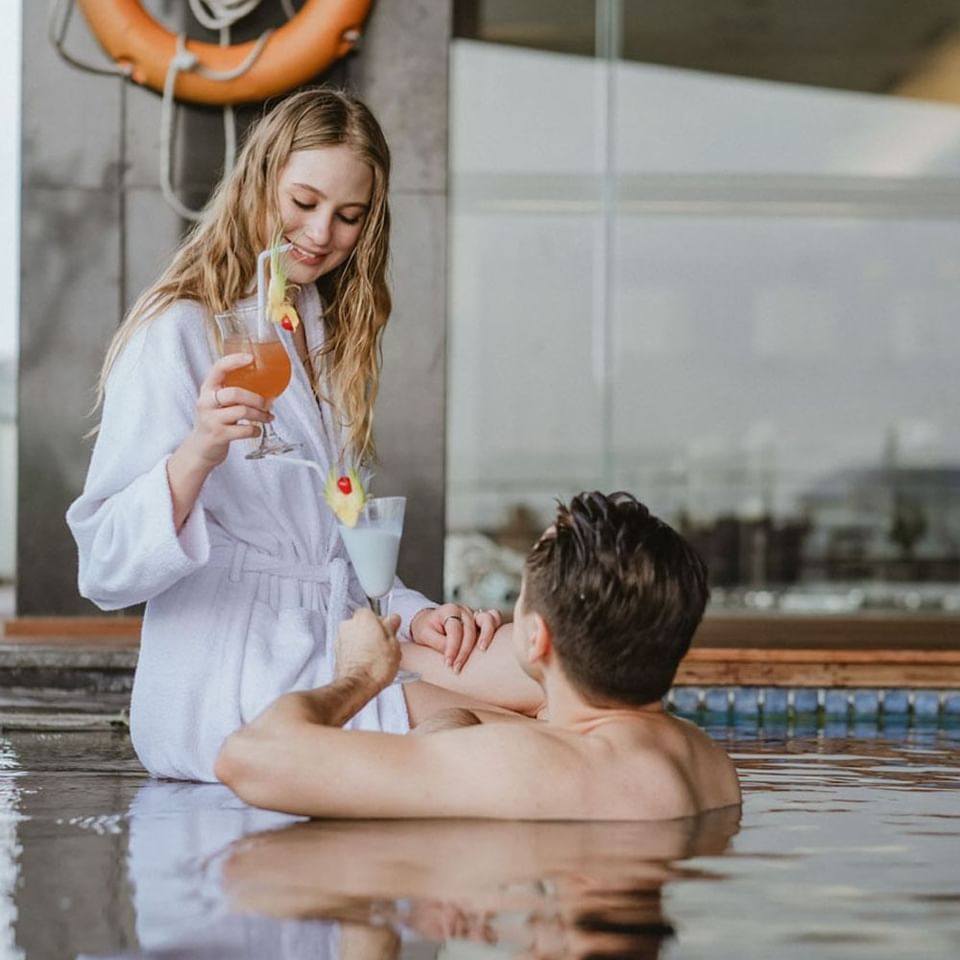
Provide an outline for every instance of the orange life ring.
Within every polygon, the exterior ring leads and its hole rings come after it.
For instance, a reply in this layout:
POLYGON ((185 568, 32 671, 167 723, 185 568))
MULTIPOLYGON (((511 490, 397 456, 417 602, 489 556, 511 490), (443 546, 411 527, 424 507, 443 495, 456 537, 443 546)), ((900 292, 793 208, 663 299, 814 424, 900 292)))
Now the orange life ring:
MULTIPOLYGON (((372 0, 307 0, 295 16, 271 34, 258 58, 244 74, 234 79, 218 81, 191 71, 182 71, 177 76, 174 95, 181 100, 207 104, 229 104, 259 101, 306 83, 350 50, 355 44, 372 0)), ((130 67, 133 81, 159 91, 163 90, 169 64, 176 52, 178 38, 143 10, 138 0, 78 0, 91 28, 106 52, 118 64, 130 67)), ((239 66, 254 48, 256 40, 226 47, 189 39, 185 45, 204 67, 217 71, 230 71, 239 66)))

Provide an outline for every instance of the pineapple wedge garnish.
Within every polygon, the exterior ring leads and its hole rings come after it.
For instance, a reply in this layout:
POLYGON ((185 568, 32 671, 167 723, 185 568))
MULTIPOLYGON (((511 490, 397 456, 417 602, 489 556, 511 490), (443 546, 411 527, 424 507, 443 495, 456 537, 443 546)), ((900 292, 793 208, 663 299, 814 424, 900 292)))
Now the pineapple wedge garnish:
POLYGON ((348 468, 344 474, 338 474, 335 468, 330 470, 324 489, 324 495, 327 503, 342 524, 351 528, 355 526, 367 498, 361 479, 354 468, 348 468))
POLYGON ((300 321, 297 311, 287 300, 287 278, 282 256, 279 249, 282 238, 279 234, 271 247, 270 266, 270 277, 267 294, 267 315, 270 320, 288 331, 295 331, 299 325, 300 321))

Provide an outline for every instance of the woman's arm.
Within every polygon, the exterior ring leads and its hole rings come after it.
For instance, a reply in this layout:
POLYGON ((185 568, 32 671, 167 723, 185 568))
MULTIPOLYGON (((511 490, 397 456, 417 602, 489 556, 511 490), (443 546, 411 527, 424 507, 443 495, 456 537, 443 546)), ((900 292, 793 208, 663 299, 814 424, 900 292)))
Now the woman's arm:
MULTIPOLYGON (((194 509, 209 470, 198 469, 196 444, 198 393, 209 372, 212 358, 202 311, 197 304, 176 304, 135 334, 117 359, 108 379, 99 431, 82 495, 69 508, 66 519, 79 548, 79 592, 104 609, 120 609, 152 598, 207 562, 210 553, 204 511, 194 509)), ((229 399, 226 387, 220 391, 220 399, 229 399)))
POLYGON ((240 353, 223 357, 214 364, 200 388, 195 408, 193 428, 167 461, 167 476, 171 495, 174 526, 179 531, 192 511, 205 481, 212 470, 227 458, 230 442, 241 439, 253 439, 260 435, 260 423, 274 419, 262 397, 240 388, 223 386, 224 380, 229 372, 249 364, 254 359, 250 354, 240 353))
POLYGON ((521 669, 515 652, 512 623, 500 627, 489 650, 474 652, 460 672, 448 670, 441 654, 427 647, 414 644, 402 644, 401 668, 419 673, 425 685, 411 685, 405 692, 413 723, 441 708, 461 706, 461 702, 438 697, 437 687, 470 701, 465 705, 471 708, 476 703, 490 705, 530 717, 537 717, 545 705, 542 687, 521 669))

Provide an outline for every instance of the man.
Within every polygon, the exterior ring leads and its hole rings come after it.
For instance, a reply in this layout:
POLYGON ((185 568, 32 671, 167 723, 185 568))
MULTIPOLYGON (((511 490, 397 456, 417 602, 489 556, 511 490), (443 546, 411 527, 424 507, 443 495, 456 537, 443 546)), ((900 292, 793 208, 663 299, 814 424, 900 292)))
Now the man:
POLYGON ((685 540, 628 494, 576 496, 529 552, 511 637, 521 667, 542 688, 545 705, 541 721, 477 706, 451 708, 420 725, 423 736, 403 736, 336 729, 394 679, 400 658, 396 617, 381 621, 368 611, 359 611, 339 629, 336 680, 326 688, 284 695, 253 722, 226 740, 217 762, 216 775, 250 804, 310 816, 366 818, 465 817, 570 820, 655 820, 681 817, 740 803, 737 775, 726 753, 694 725, 666 714, 661 702, 700 622, 708 594, 705 566, 685 540))

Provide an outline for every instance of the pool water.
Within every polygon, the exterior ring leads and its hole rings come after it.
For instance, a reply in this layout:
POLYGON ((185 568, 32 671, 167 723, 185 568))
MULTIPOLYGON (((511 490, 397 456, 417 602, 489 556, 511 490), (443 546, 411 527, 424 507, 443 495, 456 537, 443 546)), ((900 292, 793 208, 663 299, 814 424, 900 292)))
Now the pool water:
POLYGON ((742 776, 744 807, 671 823, 311 822, 247 808, 221 786, 150 781, 138 766, 124 734, 12 733, 0 737, 0 957, 301 958, 334 960, 612 957, 717 958, 952 958, 960 955, 960 728, 944 727, 761 728, 754 725, 710 729, 731 752, 742 776))

